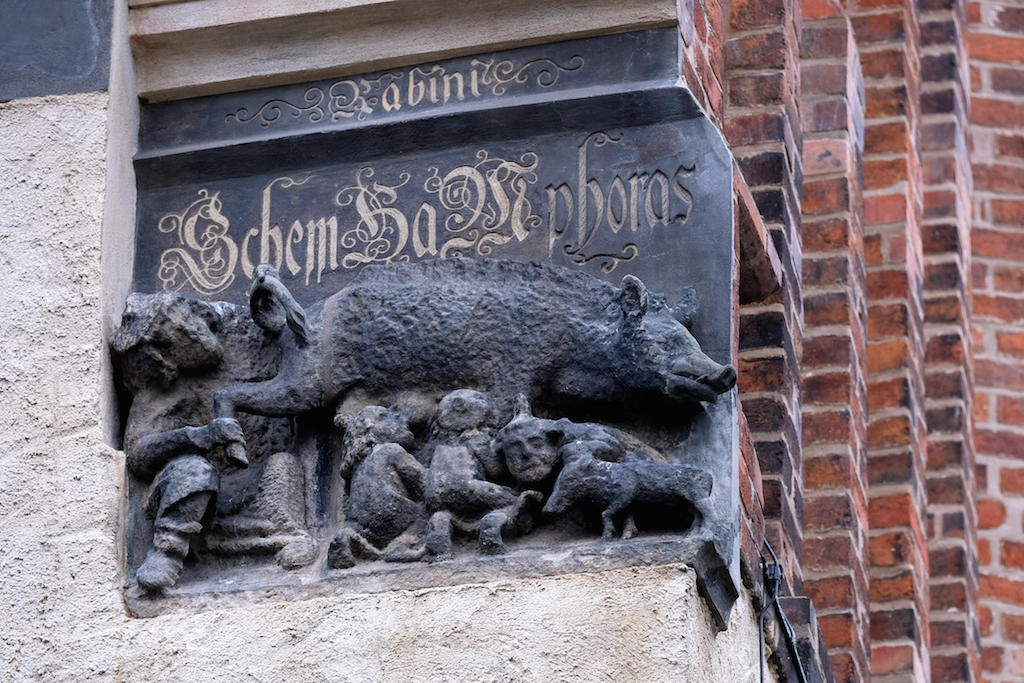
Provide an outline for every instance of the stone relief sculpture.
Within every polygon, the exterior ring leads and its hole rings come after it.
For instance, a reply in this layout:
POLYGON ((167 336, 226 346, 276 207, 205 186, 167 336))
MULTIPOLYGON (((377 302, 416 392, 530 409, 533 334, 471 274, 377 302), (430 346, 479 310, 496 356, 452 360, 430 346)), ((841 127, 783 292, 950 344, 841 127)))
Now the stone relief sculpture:
POLYGON ((146 497, 154 538, 135 575, 139 589, 152 595, 177 584, 188 554, 261 556, 273 552, 281 569, 315 565, 325 578, 376 562, 435 563, 583 540, 629 539, 651 530, 707 538, 716 533, 704 524, 717 485, 711 472, 619 426, 570 417, 656 406, 694 409, 734 387, 736 371, 705 356, 685 324, 695 315, 692 299, 674 307, 630 275, 618 286, 552 265, 491 260, 450 260, 366 267, 345 289, 321 302, 302 308, 269 265, 256 268, 248 307, 198 301, 174 294, 132 295, 112 346, 122 387, 129 400, 124 441, 130 471, 146 497), (298 431, 315 436, 320 461, 314 464, 296 454, 298 431))
POLYGON ((409 547, 422 539, 426 515, 424 499, 428 471, 405 450, 412 447, 414 436, 408 428, 408 414, 378 406, 367 406, 349 420, 339 415, 334 422, 344 431, 342 474, 351 481, 345 508, 345 522, 330 545, 329 565, 335 568, 345 568, 355 565, 357 556, 367 559, 417 559, 422 553, 409 558, 409 547), (404 535, 406 542, 388 553, 387 546, 404 535))
POLYGON ((280 565, 287 568, 306 565, 316 556, 316 543, 306 529, 301 466, 287 450, 292 435, 288 422, 251 418, 246 424, 259 445, 254 467, 245 459, 229 460, 225 447, 235 443, 245 453, 243 427, 233 418, 212 418, 212 398, 216 387, 273 374, 276 358, 272 344, 252 325, 247 311, 225 304, 210 304, 175 294, 131 295, 112 345, 122 388, 132 396, 123 434, 128 468, 139 481, 149 483, 144 513, 154 519, 152 545, 135 575, 141 588, 154 591, 176 583, 184 558, 199 538, 213 549, 227 554, 275 551, 280 565))
POLYGON ((490 447, 493 429, 489 428, 491 407, 486 396, 477 391, 463 389, 450 393, 441 399, 434 419, 433 440, 427 491, 428 509, 431 513, 426 544, 428 559, 447 559, 451 556, 453 526, 477 535, 480 553, 496 554, 504 551, 503 531, 523 533, 529 530, 531 522, 522 509, 540 501, 542 495, 535 491, 519 491, 502 483, 508 480, 506 468, 490 447))

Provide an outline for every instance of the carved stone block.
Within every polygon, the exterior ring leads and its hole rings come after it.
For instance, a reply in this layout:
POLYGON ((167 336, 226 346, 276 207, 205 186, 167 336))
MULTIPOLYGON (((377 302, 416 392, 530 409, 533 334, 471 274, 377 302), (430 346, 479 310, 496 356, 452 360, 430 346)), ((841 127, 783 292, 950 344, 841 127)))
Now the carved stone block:
POLYGON ((545 574, 684 559, 694 565, 715 619, 723 629, 738 587, 736 373, 730 362, 735 274, 730 160, 717 133, 673 77, 677 46, 670 31, 651 31, 463 59, 354 78, 352 95, 337 99, 341 81, 154 106, 143 117, 135 288, 112 348, 126 407, 125 447, 132 476, 128 606, 140 616, 228 593, 293 595, 436 585, 508 574, 545 574), (176 114, 221 123, 172 129, 176 114), (615 72, 615 53, 632 55, 625 72, 615 72))

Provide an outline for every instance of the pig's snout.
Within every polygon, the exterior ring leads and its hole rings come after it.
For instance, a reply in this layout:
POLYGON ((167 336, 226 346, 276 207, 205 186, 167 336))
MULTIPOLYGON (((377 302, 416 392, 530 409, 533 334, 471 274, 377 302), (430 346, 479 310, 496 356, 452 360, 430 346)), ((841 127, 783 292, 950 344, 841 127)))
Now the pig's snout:
POLYGON ((735 368, 730 365, 721 365, 702 354, 693 353, 680 358, 672 365, 671 370, 673 374, 694 380, 713 389, 718 393, 722 393, 732 388, 736 384, 737 376, 735 368))
POLYGON ((725 365, 719 372, 697 378, 699 382, 706 384, 719 393, 723 393, 731 389, 736 384, 737 378, 737 373, 734 367, 730 365, 725 365))
POLYGON ((682 395, 688 395, 699 400, 713 402, 719 394, 725 393, 735 386, 737 378, 736 369, 730 365, 721 365, 701 353, 693 353, 682 357, 672 364, 670 369, 672 376, 669 381, 669 390, 682 395))

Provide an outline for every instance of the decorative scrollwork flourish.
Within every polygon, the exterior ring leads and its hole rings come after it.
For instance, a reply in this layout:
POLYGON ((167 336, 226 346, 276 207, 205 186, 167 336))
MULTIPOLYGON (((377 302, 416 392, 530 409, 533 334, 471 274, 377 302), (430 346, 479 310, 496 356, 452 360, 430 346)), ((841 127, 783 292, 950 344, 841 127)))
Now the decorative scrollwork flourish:
POLYGON ((476 163, 456 167, 442 177, 438 167, 430 167, 423 187, 428 192, 436 195, 441 206, 450 212, 443 223, 446 231, 456 234, 442 246, 441 256, 461 254, 463 249, 475 249, 476 253, 483 256, 489 255, 495 245, 506 244, 513 239, 524 241, 532 230, 542 224, 541 216, 533 213, 527 194, 528 187, 537 182, 536 169, 539 163, 539 156, 533 152, 524 152, 517 162, 492 156, 485 150, 478 150, 475 156, 476 163))
POLYGON ((613 272, 621 262, 627 262, 633 260, 639 253, 638 245, 631 242, 624 245, 619 253, 609 252, 595 253, 587 255, 567 244, 563 246, 563 250, 576 265, 582 265, 601 258, 600 268, 602 272, 609 273, 613 272))
POLYGON ((311 123, 344 119, 364 120, 372 115, 420 106, 446 104, 453 98, 458 100, 490 94, 497 97, 505 95, 512 84, 526 84, 531 80, 545 89, 556 84, 563 73, 578 71, 584 67, 584 58, 577 54, 562 64, 551 58, 539 58, 520 64, 511 59, 475 58, 466 66, 455 68, 451 63, 415 66, 405 70, 387 71, 367 76, 337 80, 329 85, 311 86, 305 92, 301 104, 274 97, 253 111, 245 106, 225 115, 226 122, 247 123, 257 119, 263 127, 288 119, 300 120, 304 117, 311 123))
POLYGON ((530 71, 534 70, 533 76, 537 84, 543 87, 550 87, 558 81, 561 72, 570 72, 578 70, 583 67, 584 61, 582 55, 574 55, 564 66, 549 58, 541 58, 529 61, 519 67, 511 60, 503 60, 495 62, 491 60, 475 60, 474 64, 481 65, 485 68, 481 81, 486 85, 490 85, 492 94, 499 96, 506 94, 508 85, 512 83, 526 83, 531 76, 530 71))
POLYGON ((300 119, 305 115, 309 121, 315 123, 323 119, 325 114, 322 104, 325 98, 325 92, 319 87, 310 87, 305 92, 303 98, 305 105, 298 105, 279 98, 272 99, 260 106, 256 112, 250 113, 248 109, 244 107, 226 115, 226 121, 235 121, 239 123, 245 123, 259 118, 261 127, 266 127, 279 119, 286 113, 295 119, 300 119))

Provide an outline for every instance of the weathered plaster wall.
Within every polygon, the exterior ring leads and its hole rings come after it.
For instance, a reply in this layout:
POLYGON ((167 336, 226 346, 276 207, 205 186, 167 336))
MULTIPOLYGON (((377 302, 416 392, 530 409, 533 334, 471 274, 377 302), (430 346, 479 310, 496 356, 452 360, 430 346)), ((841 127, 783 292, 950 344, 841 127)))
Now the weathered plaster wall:
POLYGON ((119 454, 105 445, 99 427, 104 387, 101 383, 100 246, 106 176, 107 93, 93 93, 16 100, 0 105, 0 327, 0 528, 0 666, 8 680, 52 677, 57 668, 87 674, 114 670, 118 631, 125 619, 117 587, 120 573, 117 533, 123 463, 119 454))
POLYGON ((412 591, 313 600, 134 620, 125 627, 119 656, 126 671, 141 680, 198 678, 243 680, 250 674, 255 680, 436 681, 600 681, 757 681, 757 626, 748 604, 741 599, 728 632, 715 636, 710 617, 696 594, 693 571, 681 566, 668 566, 412 591))

